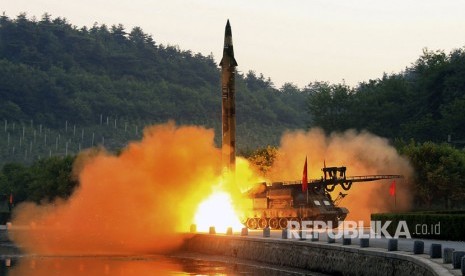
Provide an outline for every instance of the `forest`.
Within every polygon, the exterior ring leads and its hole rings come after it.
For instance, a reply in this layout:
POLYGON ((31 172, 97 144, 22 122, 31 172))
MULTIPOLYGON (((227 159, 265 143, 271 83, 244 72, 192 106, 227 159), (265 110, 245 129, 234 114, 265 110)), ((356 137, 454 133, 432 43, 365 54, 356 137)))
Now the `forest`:
POLYGON ((308 109, 311 120, 309 126, 320 126, 328 132, 350 129, 367 130, 383 137, 408 140, 458 143, 461 147, 465 146, 465 48, 454 50, 448 54, 441 50, 433 51, 424 48, 422 56, 410 66, 400 73, 390 75, 386 74, 379 79, 360 83, 357 87, 353 88, 343 84, 314 83, 303 89, 310 95, 308 109))
MULTIPOLYGON (((25 143, 24 139, 32 140, 33 133, 42 134, 41 128, 48 128, 50 142, 58 137, 63 138, 66 126, 77 127, 79 132, 94 133, 100 141, 106 131, 98 128, 107 121, 132 130, 137 126, 139 131, 146 125, 174 120, 179 124, 194 124, 214 128, 218 135, 220 130, 221 106, 219 75, 220 71, 212 55, 207 56, 182 50, 177 46, 160 45, 138 26, 126 31, 122 25, 107 26, 103 24, 77 28, 62 18, 52 18, 47 13, 39 20, 27 18, 26 14, 21 14, 12 20, 4 14, 0 18, 0 119, 4 122, 3 141, 8 140, 8 131, 10 136, 10 155, 15 141, 17 152, 25 143)), ((239 148, 255 147, 262 143, 277 144, 284 129, 304 128, 307 119, 305 109, 305 94, 295 89, 275 89, 273 83, 262 75, 249 70, 246 74, 239 71, 236 80, 238 136, 239 148)), ((105 133, 106 141, 115 140, 112 150, 116 150, 127 142, 125 135, 105 133)), ((41 150, 42 157, 50 152, 50 148, 41 150)), ((24 161, 16 156, 13 160, 24 161)), ((23 149, 20 157, 25 155, 23 149)), ((33 156, 32 152, 26 155, 33 156)))
MULTIPOLYGON (((112 26, 94 24, 90 27, 76 27, 61 17, 53 18, 47 13, 39 19, 29 18, 23 13, 12 19, 4 14, 0 17, 0 118, 3 122, 0 133, 0 193, 6 198, 13 193, 16 201, 30 200, 36 202, 69 196, 77 184, 72 175, 72 164, 76 154, 82 149, 100 145, 117 152, 131 140, 140 139, 143 127, 155 123, 174 120, 179 124, 196 124, 215 129, 216 137, 220 137, 221 100, 220 95, 220 71, 212 55, 206 56, 173 46, 157 44, 156 39, 137 26, 128 31, 121 24, 112 26)), ((353 129, 370 132, 389 139, 399 152, 408 157, 416 170, 415 205, 421 207, 441 206, 445 208, 458 207, 465 197, 465 47, 448 52, 424 49, 420 57, 401 72, 386 74, 377 79, 365 81, 354 87, 341 83, 311 82, 302 89, 289 82, 276 89, 271 79, 253 71, 239 72, 236 79, 237 95, 238 148, 240 153, 261 166, 263 171, 270 166, 281 135, 285 130, 319 127, 330 133, 353 129)))

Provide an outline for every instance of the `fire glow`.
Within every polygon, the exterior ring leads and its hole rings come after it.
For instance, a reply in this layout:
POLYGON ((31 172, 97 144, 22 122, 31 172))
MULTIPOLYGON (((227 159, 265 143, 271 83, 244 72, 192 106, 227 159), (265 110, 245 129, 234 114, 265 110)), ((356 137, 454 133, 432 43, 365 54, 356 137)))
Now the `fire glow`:
POLYGON ((19 205, 14 210, 12 225, 12 238, 25 252, 45 255, 56 254, 65 255, 151 253, 168 252, 177 248, 182 244, 183 238, 178 232, 185 232, 191 223, 198 205, 210 193, 220 174, 220 151, 215 147, 213 130, 192 126, 177 127, 174 122, 145 128, 143 140, 133 142, 117 156, 103 151, 84 153, 75 161, 76 172, 79 176, 79 185, 68 200, 62 200, 38 205, 30 202, 19 205), (31 230, 21 231, 25 226, 31 230))
POLYGON ((209 196, 206 200, 199 204, 194 220, 198 231, 208 231, 210 226, 214 226, 217 233, 226 233, 228 227, 232 227, 233 231, 235 231, 242 228, 243 226, 239 220, 237 212, 234 209, 232 200, 230 195, 223 191, 219 191, 221 192, 216 192, 209 196))
POLYGON ((243 193, 249 190, 259 183, 265 180, 257 175, 254 170, 246 159, 239 157, 236 160, 236 167, 235 174, 223 174, 222 179, 217 185, 212 188, 213 192, 205 199, 199 203, 194 219, 193 223, 195 223, 198 231, 209 231, 209 227, 214 226, 217 233, 226 233, 227 227, 232 227, 233 231, 239 231, 244 225, 240 222, 240 218, 243 217, 247 210, 252 208, 252 199, 246 197, 243 193))
MULTIPOLYGON (((221 171, 221 152, 214 144, 214 132, 201 127, 191 126, 176 126, 173 122, 147 128, 141 141, 133 142, 117 156, 101 151, 79 157, 75 165, 79 178, 79 185, 68 200, 61 200, 46 204, 23 203, 14 209, 12 226, 36 226, 30 231, 12 231, 14 242, 28 253, 45 254, 91 254, 164 253, 177 249, 182 245, 183 237, 179 232, 187 232, 192 223, 198 223, 198 230, 204 231, 214 225, 219 233, 224 232, 228 226, 237 232, 241 226, 238 218, 252 207, 252 200, 241 194, 262 181, 244 158, 237 158, 235 180, 227 179, 218 187, 221 171)), ((302 166, 306 153, 309 157, 309 177, 318 177, 321 160, 327 155, 326 164, 347 164, 353 173, 382 173, 387 170, 409 176, 409 165, 385 140, 365 133, 359 134, 353 132, 327 137, 319 129, 306 132, 286 133, 278 150, 278 156, 268 176, 273 180, 299 179, 302 175, 302 166)), ((360 185, 352 189, 349 198, 342 203, 351 210, 352 220, 368 218, 371 211, 389 210, 389 186, 377 185, 360 185)), ((399 184, 397 210, 406 209, 409 201, 407 192, 399 184)))

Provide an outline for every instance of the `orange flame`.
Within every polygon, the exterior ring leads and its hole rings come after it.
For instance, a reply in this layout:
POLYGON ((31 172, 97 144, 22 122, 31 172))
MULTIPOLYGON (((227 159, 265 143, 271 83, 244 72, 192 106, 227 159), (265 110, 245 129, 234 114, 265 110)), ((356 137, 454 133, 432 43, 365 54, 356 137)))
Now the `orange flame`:
POLYGON ((210 226, 214 226, 217 233, 226 233, 228 227, 232 227, 233 230, 237 230, 242 228, 243 226, 239 220, 237 213, 234 209, 231 198, 229 194, 223 191, 214 193, 204 201, 199 204, 194 220, 198 231, 208 231, 210 226))
MULTIPOLYGON (((218 232, 231 225, 235 231, 240 226, 237 219, 251 208, 252 200, 243 197, 242 193, 263 180, 256 176, 246 160, 237 158, 235 179, 225 178, 222 184, 215 186, 221 174, 220 151, 214 146, 213 131, 193 126, 176 127, 173 122, 145 129, 142 141, 132 143, 117 157, 103 151, 83 153, 76 162, 80 184, 69 200, 37 205, 30 203, 21 204, 14 211, 12 238, 25 252, 44 254, 100 254, 157 253, 177 249, 182 243, 182 236, 176 233, 187 231, 195 217, 199 230, 216 225, 218 232)), ((396 153, 386 140, 367 133, 348 132, 328 137, 319 129, 306 132, 288 133, 283 137, 276 161, 269 176, 272 180, 292 180, 301 178, 303 156, 308 155, 309 177, 316 178, 320 176, 319 169, 326 158, 326 164, 346 165, 350 175, 394 173, 408 176, 412 173, 408 162, 396 153)), ((390 210, 388 186, 367 184, 359 184, 350 190, 350 196, 342 205, 349 208, 353 219, 364 219, 372 211, 390 210)), ((407 209, 409 202, 408 187, 398 184, 398 209, 407 209)))
POLYGON ((210 195, 207 199, 200 203, 195 218, 195 222, 199 231, 208 231, 210 226, 215 226, 217 233, 225 233, 228 227, 232 227, 235 232, 245 226, 240 221, 248 209, 252 208, 252 203, 251 199, 244 197, 243 192, 247 191, 258 183, 264 180, 257 177, 246 159, 240 157, 236 159, 236 171, 234 176, 227 174, 216 188, 215 192, 210 195))

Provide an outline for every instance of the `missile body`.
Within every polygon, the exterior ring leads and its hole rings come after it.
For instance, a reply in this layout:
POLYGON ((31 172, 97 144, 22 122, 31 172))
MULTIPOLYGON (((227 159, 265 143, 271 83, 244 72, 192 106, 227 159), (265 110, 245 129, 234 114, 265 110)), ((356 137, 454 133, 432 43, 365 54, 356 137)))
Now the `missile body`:
POLYGON ((235 174, 235 147, 236 125, 235 102, 235 67, 238 66, 234 56, 231 27, 228 19, 225 31, 224 46, 222 59, 220 63, 221 68, 222 102, 222 163, 223 173, 228 173, 235 174))

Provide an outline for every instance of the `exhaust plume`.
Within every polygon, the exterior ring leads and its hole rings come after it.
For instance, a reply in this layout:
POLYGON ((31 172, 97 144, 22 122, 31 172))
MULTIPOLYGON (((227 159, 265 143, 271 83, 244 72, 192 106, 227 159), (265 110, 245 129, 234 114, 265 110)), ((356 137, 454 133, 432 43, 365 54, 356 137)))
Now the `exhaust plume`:
MULTIPOLYGON (((262 180, 254 171, 245 159, 239 157, 234 180, 221 178, 221 150, 214 146, 214 131, 194 126, 177 126, 172 122, 145 129, 143 140, 129 144, 118 157, 101 150, 90 150, 80 155, 75 162, 75 170, 80 184, 68 200, 59 200, 49 204, 22 203, 14 210, 13 219, 12 240, 28 253, 47 255, 144 254, 164 253, 179 248, 183 241, 179 231, 185 232, 193 221, 198 205, 214 192, 225 191, 231 196, 236 210, 241 212, 251 207, 251 201, 241 196, 243 192, 262 180)), ((410 203, 408 189, 409 181, 412 170, 407 160, 400 156, 387 140, 365 132, 349 131, 327 137, 322 130, 314 129, 307 132, 302 131, 288 132, 283 136, 276 160, 268 175, 271 181, 294 180, 301 178, 304 159, 308 156, 309 178, 320 178, 324 161, 329 166, 347 166, 349 175, 384 174, 403 174, 405 178, 397 181, 397 211, 408 209, 410 203)), ((349 220, 369 220, 369 213, 394 210, 393 198, 389 196, 389 182, 354 183, 341 205, 350 209, 349 220)), ((215 221, 214 210, 211 211, 211 222, 215 221)), ((333 198, 340 192, 335 190, 333 198)))
POLYGON ((12 240, 28 253, 53 254, 69 255, 74 254, 104 254, 153 253, 164 252, 174 249, 182 243, 182 237, 175 232, 188 229, 198 203, 211 193, 212 184, 217 183, 220 172, 220 151, 214 145, 214 132, 200 127, 190 126, 177 127, 173 122, 145 129, 142 141, 131 143, 118 157, 102 151, 89 153, 79 157, 75 167, 79 169, 79 185, 69 200, 40 205, 25 203, 17 207, 14 212, 12 240), (24 226, 29 230, 20 230, 24 226))

